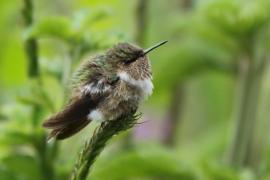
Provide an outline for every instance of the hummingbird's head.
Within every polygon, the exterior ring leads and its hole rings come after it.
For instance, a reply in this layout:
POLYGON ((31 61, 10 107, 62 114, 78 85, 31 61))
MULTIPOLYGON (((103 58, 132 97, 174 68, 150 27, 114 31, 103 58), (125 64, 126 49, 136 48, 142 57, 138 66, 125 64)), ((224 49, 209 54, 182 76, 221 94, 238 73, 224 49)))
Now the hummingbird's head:
POLYGON ((119 65, 124 64, 122 65, 126 64, 126 65, 136 61, 139 58, 144 56, 144 52, 143 49, 137 46, 127 43, 118 43, 110 49, 109 50, 107 53, 109 57, 108 60, 115 64, 119 65))
POLYGON ((122 71, 126 72, 131 75, 135 79, 140 79, 145 77, 143 76, 150 76, 151 74, 151 70, 147 55, 149 52, 162 45, 166 43, 168 41, 164 41, 152 47, 145 50, 137 46, 127 43, 119 43, 114 46, 110 49, 107 51, 108 60, 118 71, 122 71))

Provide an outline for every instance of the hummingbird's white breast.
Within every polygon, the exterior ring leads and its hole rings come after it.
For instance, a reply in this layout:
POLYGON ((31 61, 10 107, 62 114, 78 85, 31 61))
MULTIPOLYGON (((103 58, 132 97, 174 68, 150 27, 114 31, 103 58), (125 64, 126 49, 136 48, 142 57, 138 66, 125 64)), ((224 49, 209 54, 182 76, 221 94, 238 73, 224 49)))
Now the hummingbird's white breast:
POLYGON ((148 97, 152 94, 153 90, 153 88, 152 77, 137 80, 132 77, 128 72, 124 71, 120 71, 119 73, 118 71, 118 75, 120 79, 121 80, 131 85, 136 87, 141 90, 144 99, 148 97))

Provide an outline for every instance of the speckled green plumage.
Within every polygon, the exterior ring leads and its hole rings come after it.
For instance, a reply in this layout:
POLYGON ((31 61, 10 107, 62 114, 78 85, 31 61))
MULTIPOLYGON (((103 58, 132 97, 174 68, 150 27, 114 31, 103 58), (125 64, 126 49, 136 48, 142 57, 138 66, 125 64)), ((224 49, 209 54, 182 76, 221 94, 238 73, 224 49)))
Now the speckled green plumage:
POLYGON ((107 78, 109 82, 114 81, 117 77, 116 73, 117 72, 113 71, 112 65, 108 63, 108 58, 104 55, 98 55, 91 57, 83 62, 75 72, 73 76, 69 86, 71 94, 71 99, 76 98, 79 94, 77 93, 80 93, 80 88, 88 83, 92 82, 90 81, 98 80, 98 78, 102 76, 107 78))

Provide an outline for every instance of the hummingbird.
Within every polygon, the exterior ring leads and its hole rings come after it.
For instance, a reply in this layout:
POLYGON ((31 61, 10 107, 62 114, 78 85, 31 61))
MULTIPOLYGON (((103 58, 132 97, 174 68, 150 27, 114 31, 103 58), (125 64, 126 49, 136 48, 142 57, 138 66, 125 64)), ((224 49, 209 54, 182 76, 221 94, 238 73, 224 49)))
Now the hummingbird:
POLYGON ((166 43, 168 41, 163 41, 145 50, 135 45, 128 43, 119 43, 107 50, 104 54, 96 55, 82 63, 82 64, 75 73, 71 81, 71 88, 70 99, 66 106, 59 112, 46 120, 42 125, 46 128, 51 129, 48 139, 54 138, 57 140, 65 139, 75 134, 88 125, 92 121, 102 122, 107 121, 112 121, 118 118, 127 116, 136 111, 140 103, 152 94, 153 87, 152 78, 152 72, 151 65, 147 56, 148 53, 166 43))

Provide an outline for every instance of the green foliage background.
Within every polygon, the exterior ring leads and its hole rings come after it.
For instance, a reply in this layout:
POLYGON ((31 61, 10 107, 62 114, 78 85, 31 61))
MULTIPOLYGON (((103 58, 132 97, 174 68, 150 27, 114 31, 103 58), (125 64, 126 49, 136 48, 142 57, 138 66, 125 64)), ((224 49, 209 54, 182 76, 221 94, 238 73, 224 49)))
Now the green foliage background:
MULTIPOLYGON (((34 0, 34 23, 29 27, 25 27, 22 16, 23 0, 0 0, 0 7, 0 175, 0 179, 28 180, 49 179, 67 179, 70 175, 78 153, 86 139, 90 138, 97 123, 92 124, 77 135, 60 143, 46 143, 47 132, 41 126, 44 119, 60 109, 68 98, 66 88, 71 74, 82 60, 93 54, 102 52, 117 42, 126 41, 134 43, 146 48, 162 40, 169 40, 168 44, 149 55, 153 68, 155 89, 153 95, 140 110, 143 114, 142 123, 137 125, 134 130, 115 137, 97 160, 88 179, 106 180, 133 179, 215 179, 238 180, 269 179, 270 175, 269 112, 270 102, 269 45, 270 35, 270 3, 266 0, 148 0, 145 18, 146 24, 142 42, 136 42, 136 34, 140 33, 136 23, 136 9, 140 0, 56 0, 52 1, 42 0, 34 0), (32 37, 38 41, 40 76, 31 79, 28 75, 28 62, 23 43, 32 37), (250 90, 258 99, 247 100, 241 107, 249 107, 245 121, 237 127, 237 114, 245 115, 244 111, 239 110, 238 99, 249 89, 240 87, 244 83, 257 90, 250 90), (249 62, 256 70, 245 82, 241 77, 242 61, 249 62), (180 114, 176 116, 177 124, 170 121, 172 106, 179 103, 173 104, 173 99, 182 104, 175 109, 180 114), (238 163, 239 159, 230 157, 238 153, 247 159, 244 163, 238 163), (233 143, 237 132, 245 134, 239 139, 239 147, 233 143), (173 93, 178 85, 184 92, 178 97, 173 93), (168 136, 173 139, 173 143, 165 142, 168 136), (176 127, 167 130, 168 124, 176 127), (248 142, 248 146, 244 146, 241 142, 248 142), (259 77, 253 81, 252 77, 259 77)), ((249 94, 242 99, 249 99, 249 94)))

